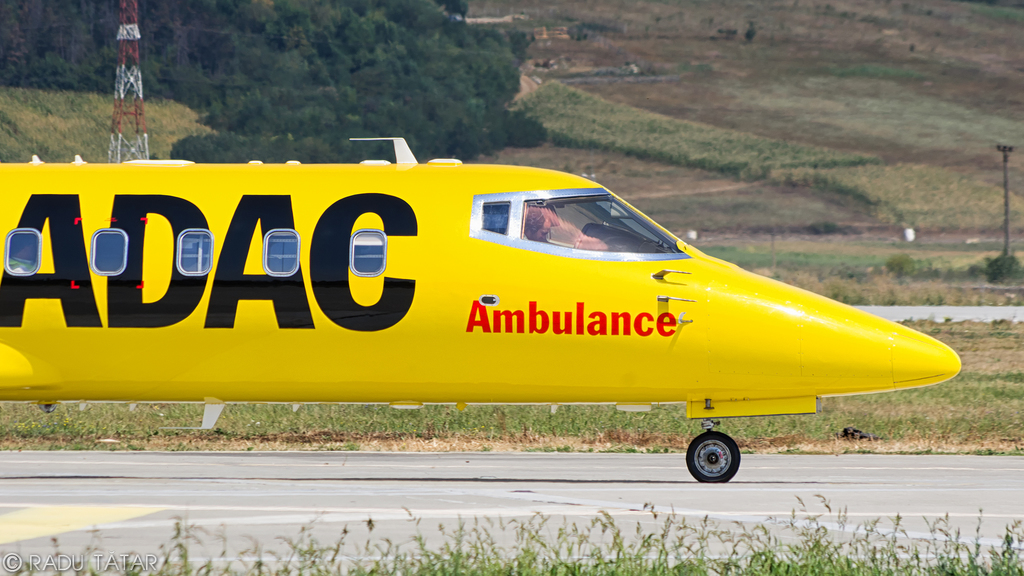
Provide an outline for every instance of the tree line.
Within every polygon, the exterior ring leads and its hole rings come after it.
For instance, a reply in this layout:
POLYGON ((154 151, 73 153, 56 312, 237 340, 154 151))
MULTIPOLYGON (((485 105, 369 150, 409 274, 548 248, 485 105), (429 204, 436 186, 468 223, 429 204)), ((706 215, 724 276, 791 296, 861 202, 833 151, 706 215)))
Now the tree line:
MULTIPOLYGON (((546 136, 539 122, 506 108, 520 86, 517 61, 523 58, 527 42, 522 34, 508 38, 500 31, 466 25, 461 17, 468 7, 462 0, 184 0, 139 0, 140 58, 146 95, 177 100, 200 112, 216 135, 188 137, 175 144, 172 156, 203 162, 271 161, 346 162, 386 155, 387 145, 350 144, 349 137, 404 136, 418 155, 470 158, 508 146, 537 146, 546 136)), ((118 1, 107 0, 0 0, 0 85, 112 93, 117 56, 118 1)))

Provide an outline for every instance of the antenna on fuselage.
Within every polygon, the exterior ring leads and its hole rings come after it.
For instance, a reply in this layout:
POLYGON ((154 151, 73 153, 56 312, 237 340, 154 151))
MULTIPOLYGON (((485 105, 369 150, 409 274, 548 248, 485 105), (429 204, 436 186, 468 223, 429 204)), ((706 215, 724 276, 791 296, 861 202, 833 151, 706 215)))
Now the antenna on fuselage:
POLYGON ((404 138, 398 137, 380 137, 378 138, 350 138, 350 141, 391 141, 393 142, 396 159, 396 164, 418 164, 416 159, 404 138))

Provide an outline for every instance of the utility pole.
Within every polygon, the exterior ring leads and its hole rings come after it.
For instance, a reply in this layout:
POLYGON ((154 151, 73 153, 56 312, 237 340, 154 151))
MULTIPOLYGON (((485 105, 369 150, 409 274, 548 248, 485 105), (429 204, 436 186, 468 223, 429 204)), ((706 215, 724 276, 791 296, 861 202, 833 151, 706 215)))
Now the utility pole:
POLYGON ((138 159, 149 160, 148 137, 145 121, 141 72, 139 68, 139 32, 137 0, 120 0, 119 30, 117 35, 118 45, 118 66, 116 72, 114 106, 108 156, 108 162, 115 163, 138 159), (128 135, 124 134, 124 124, 128 124, 128 135), (131 102, 126 106, 125 101, 127 97, 131 102))
POLYGON ((1014 150, 1013 146, 997 144, 996 149, 1003 153, 1004 183, 1004 246, 1003 255, 1007 257, 1010 253, 1010 214, 1009 197, 1008 174, 1008 162, 1009 154, 1014 150))

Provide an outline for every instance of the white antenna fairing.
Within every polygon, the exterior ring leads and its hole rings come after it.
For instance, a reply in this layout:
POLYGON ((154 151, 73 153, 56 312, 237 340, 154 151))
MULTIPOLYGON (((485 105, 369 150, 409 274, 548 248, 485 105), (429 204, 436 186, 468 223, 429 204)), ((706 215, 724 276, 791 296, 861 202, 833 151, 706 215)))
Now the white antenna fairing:
POLYGON ((396 137, 382 137, 378 138, 350 138, 350 141, 391 141, 393 142, 397 164, 418 164, 416 159, 404 138, 396 137))

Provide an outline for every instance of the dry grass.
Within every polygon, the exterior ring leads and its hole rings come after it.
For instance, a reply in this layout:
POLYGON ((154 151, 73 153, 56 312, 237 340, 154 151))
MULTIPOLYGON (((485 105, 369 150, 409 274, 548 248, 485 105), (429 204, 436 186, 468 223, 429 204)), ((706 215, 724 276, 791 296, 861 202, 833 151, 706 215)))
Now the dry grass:
POLYGON ((871 71, 902 70, 872 65, 826 66, 817 75, 757 86, 746 83, 723 88, 745 103, 749 115, 760 113, 766 116, 765 122, 789 121, 792 137, 799 130, 816 132, 818 138, 827 138, 845 150, 842 140, 857 142, 858 148, 878 153, 893 161, 901 160, 905 155, 924 163, 936 163, 928 158, 927 151, 938 155, 939 164, 959 165, 954 156, 983 154, 993 151, 993 143, 1000 141, 1016 142, 1024 135, 1024 123, 1009 110, 984 110, 963 102, 949 100, 930 92, 920 93, 915 89, 932 76, 916 79, 870 76, 871 71))
MULTIPOLYGON (((205 433, 194 433, 172 437, 154 437, 140 441, 97 439, 90 444, 81 440, 27 439, 7 439, 0 442, 0 450, 117 450, 121 449, 155 451, 355 451, 382 452, 572 452, 631 453, 684 453, 695 436, 691 434, 654 433, 632 434, 627 431, 616 430, 590 437, 568 436, 517 436, 490 438, 456 434, 426 439, 417 437, 392 437, 382 434, 313 432, 302 434, 278 434, 237 439, 225 439, 205 433)), ((835 437, 823 439, 801 434, 789 434, 773 437, 739 438, 738 444, 743 452, 761 454, 838 454, 861 453, 890 454, 1005 454, 1024 455, 1024 439, 1016 437, 960 440, 934 437, 928 434, 908 438, 879 440, 852 440, 835 437)))
MULTIPOLYGON (((840 274, 824 276, 815 273, 782 271, 775 275, 782 281, 850 305, 911 306, 1024 306, 1024 297, 1016 290, 1001 290, 997 287, 984 289, 971 285, 953 284, 937 280, 903 281, 883 273, 874 274, 861 278, 844 277, 840 274)), ((771 276, 770 270, 757 270, 771 276)))
MULTIPOLYGON (((868 66, 837 67, 824 58, 806 68, 765 77, 756 73, 740 76, 721 74, 695 82, 676 83, 648 93, 633 85, 584 86, 589 92, 612 101, 683 119, 693 120, 796 143, 876 155, 891 163, 925 164, 951 168, 994 185, 1001 184, 1000 156, 994 151, 995 142, 1020 142, 1024 136, 1024 122, 1011 106, 995 109, 978 109, 993 92, 975 95, 974 103, 942 94, 918 80, 864 77, 834 77, 843 70, 871 70, 868 66)), ((1017 160, 1011 164, 1014 180, 1020 181, 1024 164, 1017 160)), ((934 73, 938 83, 957 72, 944 70, 934 73)), ((977 81, 972 77, 962 77, 964 84, 977 81)))
POLYGON ((518 106, 542 121, 556 145, 579 148, 593 148, 618 151, 640 158, 652 159, 677 165, 725 173, 748 179, 764 178, 773 170, 791 168, 823 168, 860 165, 879 162, 877 158, 841 153, 825 149, 792 144, 701 124, 679 120, 606 101, 570 87, 555 83, 547 83, 519 101, 518 106))
MULTIPOLYGON (((34 153, 46 162, 71 162, 78 153, 88 162, 107 162, 113 101, 111 96, 76 92, 58 92, 0 87, 0 162, 27 162, 34 153)), ((154 99, 146 101, 146 115, 151 157, 168 159, 173 143, 186 136, 210 133, 210 128, 200 124, 197 113, 185 106, 172 101, 154 99)))
MULTIPOLYGON (((930 166, 901 164, 893 166, 863 166, 823 170, 801 169, 775 171, 770 178, 780 184, 807 186, 862 198, 874 206, 880 219, 891 224, 931 230, 976 230, 991 229, 1003 219, 1003 192, 1000 188, 988 185, 951 171, 930 166)), ((1023 212, 1015 205, 1011 210, 1011 218, 1020 230, 1023 212)))
POLYGON ((1000 374, 1024 374, 1024 323, 995 322, 991 324, 971 322, 957 323, 940 323, 921 321, 908 323, 910 327, 935 337, 952 347, 960 354, 964 372, 989 377, 996 377, 1000 374))

